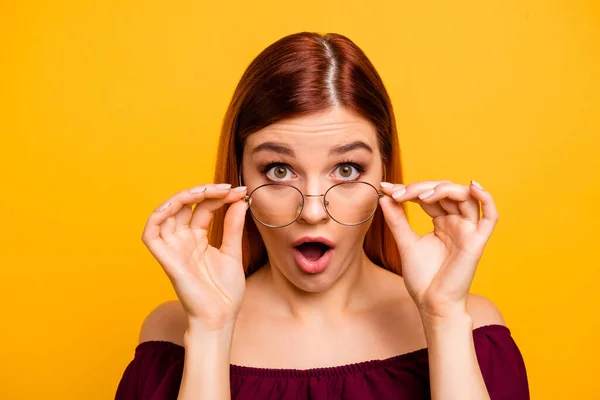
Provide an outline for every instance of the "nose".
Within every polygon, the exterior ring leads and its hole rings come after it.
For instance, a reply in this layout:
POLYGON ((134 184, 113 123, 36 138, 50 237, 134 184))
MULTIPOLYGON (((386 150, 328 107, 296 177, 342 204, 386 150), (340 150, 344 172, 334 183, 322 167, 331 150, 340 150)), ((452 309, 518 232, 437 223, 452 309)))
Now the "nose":
POLYGON ((323 198, 324 195, 310 195, 304 194, 304 207, 298 219, 298 222, 309 224, 317 224, 327 222, 330 218, 324 207, 323 198))

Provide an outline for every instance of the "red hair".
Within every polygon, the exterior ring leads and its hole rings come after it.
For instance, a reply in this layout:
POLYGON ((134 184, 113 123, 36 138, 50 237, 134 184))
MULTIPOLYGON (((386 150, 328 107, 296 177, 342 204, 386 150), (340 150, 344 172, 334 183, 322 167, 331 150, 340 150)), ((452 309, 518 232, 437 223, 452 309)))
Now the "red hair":
MULTIPOLYGON (((391 101, 380 77, 364 52, 345 36, 331 33, 325 35, 309 32, 301 32, 284 37, 264 49, 248 66, 236 88, 224 118, 219 142, 214 181, 237 184, 244 144, 249 135, 269 125, 284 119, 328 110, 337 105, 357 113, 376 126, 378 143, 387 180, 396 183, 402 183, 402 174, 399 143, 391 101)), ((401 263, 396 243, 379 206, 364 240, 364 250, 371 261, 391 271, 401 275, 401 263)), ((267 262, 266 248, 252 217, 249 212, 246 216, 242 245, 244 270, 249 276, 267 262)), ((209 242, 218 249, 222 241, 225 206, 215 212, 209 231, 209 242)))

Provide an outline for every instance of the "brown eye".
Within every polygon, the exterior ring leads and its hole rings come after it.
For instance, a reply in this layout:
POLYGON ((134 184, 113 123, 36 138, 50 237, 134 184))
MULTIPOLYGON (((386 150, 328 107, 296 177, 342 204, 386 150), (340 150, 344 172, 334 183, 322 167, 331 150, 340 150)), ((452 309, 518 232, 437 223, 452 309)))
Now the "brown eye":
POLYGON ((346 178, 352 176, 353 170, 352 166, 348 165, 343 165, 339 167, 339 173, 341 177, 346 178))
POLYGON ((289 169, 284 165, 276 165, 267 170, 269 171, 266 174, 269 179, 274 180, 283 180, 287 178, 288 178, 289 169))
POLYGON ((285 177, 287 172, 285 168, 280 166, 281 167, 277 167, 274 169, 274 173, 275 177, 280 178, 280 179, 285 177))

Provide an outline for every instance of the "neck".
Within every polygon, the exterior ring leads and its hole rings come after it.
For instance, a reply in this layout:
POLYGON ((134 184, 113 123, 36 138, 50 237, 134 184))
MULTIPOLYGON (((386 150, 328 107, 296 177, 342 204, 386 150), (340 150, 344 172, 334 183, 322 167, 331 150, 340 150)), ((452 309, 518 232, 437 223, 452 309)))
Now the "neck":
POLYGON ((346 265, 343 274, 330 286, 324 290, 312 291, 303 290, 299 288, 281 273, 281 269, 269 262, 264 267, 265 282, 269 287, 269 294, 270 308, 302 322, 317 322, 325 320, 330 321, 344 314, 357 311, 365 307, 373 296, 376 285, 374 281, 374 276, 379 267, 372 263, 361 248, 359 252, 343 261, 346 265))

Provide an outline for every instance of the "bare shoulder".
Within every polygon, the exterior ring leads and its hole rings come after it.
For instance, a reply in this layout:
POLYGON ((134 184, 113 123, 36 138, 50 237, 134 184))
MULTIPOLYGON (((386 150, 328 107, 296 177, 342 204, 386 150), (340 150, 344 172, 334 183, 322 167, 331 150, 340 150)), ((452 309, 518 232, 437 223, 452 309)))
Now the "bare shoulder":
POLYGON ((184 309, 178 299, 160 304, 150 312, 143 322, 139 336, 139 343, 150 341, 168 341, 179 345, 183 345, 183 337, 187 327, 187 317, 184 309))
POLYGON ((469 294, 467 301, 467 309, 473 320, 474 328, 476 328, 487 325, 506 325, 502 315, 499 310, 492 301, 482 295, 474 294, 469 294))

